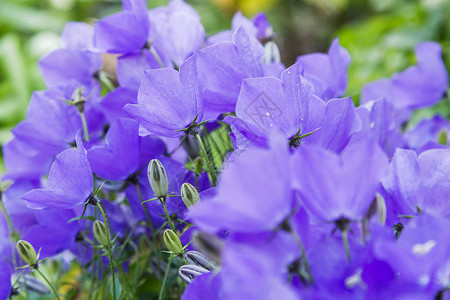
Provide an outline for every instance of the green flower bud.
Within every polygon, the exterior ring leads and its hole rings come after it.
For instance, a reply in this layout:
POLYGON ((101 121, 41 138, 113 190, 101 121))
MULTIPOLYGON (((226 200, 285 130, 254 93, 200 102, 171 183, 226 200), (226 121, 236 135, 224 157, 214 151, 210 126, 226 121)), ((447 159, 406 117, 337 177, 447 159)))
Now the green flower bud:
POLYGON ((203 167, 203 159, 199 156, 194 159, 194 173, 198 175, 202 173, 203 167))
POLYGON ((93 231, 95 239, 97 240, 99 244, 107 248, 109 246, 108 239, 108 231, 104 223, 100 221, 96 220, 93 225, 93 231))
POLYGON ((19 240, 16 245, 17 250, 20 257, 26 264, 32 268, 36 268, 37 267, 38 259, 34 247, 28 242, 23 240, 19 240))
POLYGON ((184 203, 188 209, 197 203, 200 199, 199 194, 195 187, 188 183, 183 183, 183 184, 181 188, 181 196, 184 203))
POLYGON ((183 246, 178 236, 175 232, 170 229, 166 229, 163 236, 166 246, 169 250, 175 254, 180 254, 184 252, 183 246))
POLYGON ((438 138, 438 142, 443 145, 447 145, 448 141, 447 132, 446 130, 442 130, 439 134, 438 138))
POLYGON ((166 197, 168 192, 168 182, 166 170, 160 161, 156 159, 150 161, 148 168, 148 179, 152 189, 156 197, 161 198, 166 197))

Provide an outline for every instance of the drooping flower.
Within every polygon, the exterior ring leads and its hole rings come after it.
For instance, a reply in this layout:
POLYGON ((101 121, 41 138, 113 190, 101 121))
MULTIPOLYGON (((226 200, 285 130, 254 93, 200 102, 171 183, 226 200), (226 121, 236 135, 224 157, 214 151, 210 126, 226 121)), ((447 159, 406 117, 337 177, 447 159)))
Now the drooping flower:
POLYGON ((196 56, 192 56, 181 65, 179 72, 173 69, 164 69, 150 70, 146 71, 138 93, 138 104, 127 104, 124 108, 133 118, 139 122, 141 126, 145 131, 167 137, 178 137, 186 134, 182 131, 187 129, 192 125, 202 122, 203 112, 203 102, 199 95, 198 88, 198 74, 195 64, 196 56))
POLYGON ((22 199, 26 201, 29 208, 37 209, 50 208, 62 208, 69 209, 86 203, 93 191, 93 180, 92 171, 87 158, 86 151, 83 146, 80 133, 77 133, 77 149, 72 149, 66 150, 59 154, 51 165, 46 185, 44 189, 34 189, 23 195, 22 199))
POLYGON ((377 144, 373 141, 362 141, 348 145, 339 155, 330 151, 315 147, 304 146, 294 154, 290 165, 293 172, 293 185, 297 190, 304 205, 309 212, 320 220, 335 221, 342 217, 349 220, 359 220, 366 212, 375 197, 375 193, 388 166, 387 157, 377 144))
POLYGON ((414 150, 397 149, 390 166, 388 175, 383 180, 383 185, 387 192, 392 195, 397 213, 405 215, 415 215, 419 211, 423 211, 433 215, 449 217, 450 215, 448 196, 450 189, 450 184, 448 180, 450 173, 450 150, 446 149, 433 149, 425 151, 418 155, 414 150))
POLYGON ((214 119, 219 115, 223 113, 235 111, 236 102, 240 91, 241 84, 243 79, 250 78, 261 77, 263 74, 261 59, 264 53, 264 48, 255 38, 248 35, 243 28, 239 28, 233 36, 233 42, 226 41, 215 44, 200 50, 197 55, 197 70, 200 81, 200 90, 202 99, 204 99, 205 113, 205 118, 210 119, 214 119))
POLYGON ((413 109, 430 106, 441 100, 448 86, 448 77, 446 69, 441 57, 442 49, 440 45, 434 42, 425 42, 417 45, 415 49, 416 58, 418 62, 417 66, 410 67, 401 73, 395 75, 390 79, 381 79, 368 84, 363 89, 361 95, 361 102, 364 103, 368 101, 383 97, 396 109, 409 111, 413 109))
POLYGON ((257 232, 273 230, 284 221, 291 211, 294 205, 294 201, 287 164, 288 155, 287 144, 278 139, 274 144, 274 149, 265 149, 253 148, 239 154, 232 163, 228 163, 221 176, 216 195, 212 200, 205 202, 200 202, 191 209, 188 215, 202 230, 216 232, 222 229, 232 232, 257 232), (217 214, 218 210, 222 213, 217 214))
POLYGON ((347 71, 350 60, 350 56, 347 50, 340 45, 337 38, 333 40, 327 54, 321 53, 315 53, 299 56, 296 61, 301 63, 304 69, 303 75, 314 87, 315 95, 326 101, 330 99, 344 96, 347 85, 347 71))

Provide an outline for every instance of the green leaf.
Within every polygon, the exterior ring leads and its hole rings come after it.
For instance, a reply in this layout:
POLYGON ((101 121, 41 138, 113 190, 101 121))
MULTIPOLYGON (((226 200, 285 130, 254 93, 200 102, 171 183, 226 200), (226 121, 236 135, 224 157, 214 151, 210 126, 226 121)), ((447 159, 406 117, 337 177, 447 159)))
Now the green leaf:
MULTIPOLYGON (((123 289, 118 277, 116 277, 115 280, 115 288, 116 296, 116 300, 119 299, 123 289)), ((113 286, 111 283, 110 293, 112 297, 114 295, 113 286)))

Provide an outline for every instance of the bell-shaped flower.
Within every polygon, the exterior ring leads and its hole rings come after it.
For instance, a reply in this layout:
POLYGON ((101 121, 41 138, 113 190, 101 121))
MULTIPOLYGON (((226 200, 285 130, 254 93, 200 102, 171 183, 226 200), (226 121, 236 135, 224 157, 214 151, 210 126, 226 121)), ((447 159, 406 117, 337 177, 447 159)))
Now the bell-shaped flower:
POLYGON ((418 155, 413 150, 397 149, 390 166, 388 174, 383 180, 383 185, 386 190, 392 197, 398 214, 409 215, 415 215, 419 211, 423 211, 433 215, 450 217, 450 203, 447 198, 450 192, 450 183, 448 179, 450 175, 450 150, 446 149, 433 149, 425 151, 418 155))
POLYGON ((357 220, 361 219, 372 203, 381 180, 387 170, 388 164, 387 157, 375 141, 360 141, 348 145, 339 155, 321 148, 305 146, 295 153, 290 164, 293 174, 293 186, 297 189, 301 200, 306 209, 319 220, 328 221, 335 221, 343 217, 348 220, 357 220))
POLYGON ((203 112, 203 104, 199 94, 198 87, 199 74, 195 64, 196 56, 194 55, 184 62, 181 66, 179 72, 173 69, 166 68, 146 71, 139 90, 138 97, 138 104, 127 104, 124 108, 134 119, 138 121, 144 131, 166 137, 179 137, 185 134, 183 131, 196 124, 202 122, 203 112))
POLYGON ((350 56, 347 50, 340 45, 337 38, 333 40, 327 54, 321 53, 315 53, 299 56, 296 61, 302 63, 304 70, 303 75, 308 81, 312 83, 314 87, 315 95, 326 101, 330 99, 344 96, 346 90, 348 77, 347 70, 350 63, 350 56))
POLYGON ((46 187, 41 189, 33 189, 21 197, 26 201, 29 208, 37 209, 50 208, 52 207, 69 209, 83 204, 87 202, 93 191, 93 178, 92 171, 87 158, 86 151, 83 146, 80 133, 77 133, 77 148, 66 150, 59 154, 51 165, 46 185, 46 187))
POLYGON ((361 95, 361 103, 363 103, 383 97, 396 109, 409 111, 413 109, 430 106, 435 104, 441 100, 448 87, 448 76, 446 68, 442 59, 442 49, 440 45, 434 42, 425 42, 417 45, 415 49, 415 54, 418 62, 416 66, 413 66, 398 74, 396 74, 390 79, 381 79, 368 84, 363 89, 361 95))

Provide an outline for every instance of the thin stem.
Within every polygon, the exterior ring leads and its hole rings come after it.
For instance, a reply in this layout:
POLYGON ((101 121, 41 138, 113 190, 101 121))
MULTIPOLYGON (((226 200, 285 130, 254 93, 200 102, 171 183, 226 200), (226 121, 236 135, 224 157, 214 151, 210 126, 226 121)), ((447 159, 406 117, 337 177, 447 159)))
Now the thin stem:
POLYGON ((195 174, 195 186, 198 191, 199 189, 199 174, 195 174))
MULTIPOLYGON (((152 249, 155 253, 157 257, 158 263, 161 261, 158 249, 157 249, 155 241, 156 241, 156 234, 155 230, 151 221, 151 218, 146 204, 144 202, 143 204, 143 199, 141 191, 138 183, 135 184, 135 185, 139 198, 140 202, 143 207, 146 216, 147 222, 151 231, 153 242, 151 243, 153 249, 152 249)), ((160 272, 160 268, 158 266, 158 273, 159 277, 161 276, 160 272)))
POLYGON ((197 139, 202 153, 203 151, 204 160, 205 160, 208 167, 208 173, 210 174, 212 181, 211 179, 211 182, 214 187, 217 181, 217 177, 216 177, 214 169, 211 162, 210 161, 207 152, 205 148, 202 140, 200 135, 198 134, 195 135, 197 139))
POLYGON ((164 199, 160 200, 164 208, 164 209, 166 216, 167 219, 171 229, 175 232, 176 230, 175 226, 173 225, 175 224, 173 224, 166 206, 165 201, 166 201, 165 198, 164 199))
POLYGON ((58 300, 61 300, 58 294, 53 286, 42 272, 37 268, 35 268, 35 269, 46 282, 47 284, 53 292, 58 300))
MULTIPOLYGON (((13 224, 11 219, 3 203, 0 194, 0 209, 3 211, 7 221, 9 232, 10 239, 12 244, 14 245, 16 243, 15 239, 14 234, 13 224)), ((16 254, 15 250, 12 246, 11 249, 13 261, 14 268, 16 268, 17 267, 16 254)))
POLYGON ((107 221, 105 212, 100 203, 96 203, 102 215, 104 222, 107 227, 108 235, 107 233, 108 249, 108 254, 110 262, 110 266, 112 278, 113 292, 113 300, 117 299, 116 292, 115 280, 115 276, 113 258, 111 240, 111 238, 108 223, 107 221))
POLYGON ((167 279, 171 264, 172 260, 172 259, 169 258, 168 264, 166 270, 162 284, 161 289, 160 291, 158 300, 162 300, 164 295, 165 289, 165 287, 167 279))
POLYGON ((150 51, 153 55, 157 61, 160 67, 161 68, 165 68, 164 64, 162 62, 161 58, 154 47, 152 46, 150 46, 150 51))
POLYGON ((351 259, 350 251, 349 247, 348 234, 348 230, 343 230, 342 232, 342 236, 345 249, 346 250, 347 258, 350 262, 351 259))
POLYGON ((314 284, 314 281, 311 274, 312 274, 306 255, 303 245, 297 233, 293 230, 291 230, 291 234, 300 250, 302 256, 302 260, 304 264, 306 270, 309 276, 308 281, 312 284, 314 284))
POLYGON ((87 142, 88 141, 90 140, 87 124, 86 118, 84 112, 80 112, 81 119, 83 127, 83 130, 85 134, 85 138, 87 142))

